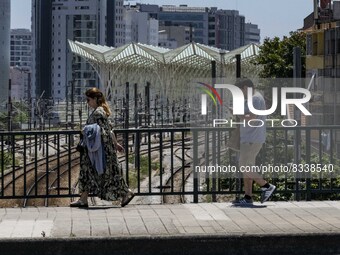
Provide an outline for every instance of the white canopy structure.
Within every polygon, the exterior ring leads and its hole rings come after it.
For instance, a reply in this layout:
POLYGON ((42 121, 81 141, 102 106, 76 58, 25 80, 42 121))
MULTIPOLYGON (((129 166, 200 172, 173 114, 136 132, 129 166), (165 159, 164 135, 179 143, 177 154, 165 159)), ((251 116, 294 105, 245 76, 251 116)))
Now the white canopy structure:
POLYGON ((132 43, 116 48, 68 40, 72 52, 77 55, 85 59, 91 64, 98 74, 101 82, 101 88, 105 90, 107 94, 111 94, 115 86, 128 82, 133 83, 142 83, 149 82, 155 85, 168 97, 174 94, 174 88, 183 88, 193 79, 211 77, 211 61, 216 61, 216 72, 218 77, 235 75, 235 54, 241 54, 242 70, 243 75, 250 67, 249 61, 259 53, 259 47, 255 44, 250 44, 229 52, 216 48, 196 43, 191 43, 173 50, 137 43, 132 43))

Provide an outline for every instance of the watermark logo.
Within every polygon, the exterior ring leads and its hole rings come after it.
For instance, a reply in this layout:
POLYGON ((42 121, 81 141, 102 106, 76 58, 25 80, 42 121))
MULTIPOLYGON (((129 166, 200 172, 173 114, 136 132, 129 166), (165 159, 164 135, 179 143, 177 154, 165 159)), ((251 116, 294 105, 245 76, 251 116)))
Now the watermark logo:
MULTIPOLYGON (((281 90, 281 115, 287 115, 287 105, 295 105, 303 114, 308 116, 313 115, 302 104, 309 102, 311 98, 311 94, 309 90, 302 88, 282 87, 281 90), (292 93, 297 94, 302 94, 302 98, 287 98, 287 95, 292 93)), ((233 101, 232 100, 233 115, 245 115, 245 98, 243 93, 241 89, 235 85, 227 84, 216 84, 214 89, 210 86, 215 92, 217 88, 218 89, 228 89, 232 93, 233 101)), ((275 112, 278 106, 278 88, 274 87, 272 89, 272 105, 270 109, 262 110, 255 109, 252 98, 253 92, 253 88, 249 87, 247 89, 247 104, 250 112, 256 115, 264 116, 265 115, 269 115, 275 112)), ((202 102, 201 104, 202 108, 201 114, 206 116, 207 112, 207 108, 206 95, 202 95, 202 102)), ((216 92, 217 96, 219 94, 216 92)), ((219 102, 222 104, 222 101, 219 102)))
MULTIPOLYGON (((311 115, 311 113, 301 104, 309 102, 311 98, 311 94, 309 90, 302 88, 297 88, 285 87, 281 89, 281 115, 286 115, 287 105, 293 104, 298 108, 306 115, 311 115), (287 95, 291 93, 300 94, 304 96, 301 98, 287 98, 287 95)), ((233 115, 244 115, 244 110, 245 100, 244 95, 241 89, 234 85, 228 84, 216 84, 215 86, 216 88, 225 89, 223 88, 229 89, 232 94, 233 100, 233 115)), ((266 110, 258 110, 254 108, 253 103, 252 97, 253 93, 253 88, 249 87, 247 89, 247 96, 248 100, 247 101, 248 107, 250 112, 256 115, 269 115, 275 112, 277 108, 278 104, 278 88, 274 87, 272 89, 272 105, 270 109, 266 110)))
POLYGON ((202 106, 201 107, 202 115, 206 115, 207 113, 207 95, 211 96, 210 97, 213 101, 215 106, 217 106, 217 102, 218 101, 221 106, 222 106, 223 102, 220 95, 219 94, 216 90, 215 88, 208 84, 202 82, 198 82, 198 84, 203 85, 198 88, 207 94, 202 94, 201 97, 202 106), (215 100, 217 99, 217 101, 215 100))
MULTIPOLYGON (((305 115, 308 116, 312 115, 303 104, 309 102, 311 98, 311 94, 309 90, 304 88, 290 87, 280 87, 282 88, 272 87, 272 106, 268 109, 255 109, 253 101, 253 96, 254 92, 252 87, 248 87, 247 90, 246 97, 240 88, 231 84, 217 84, 213 87, 210 85, 200 82, 199 84, 206 86, 201 90, 206 93, 201 95, 201 115, 207 115, 207 94, 211 97, 214 102, 215 106, 217 106, 216 98, 218 99, 220 104, 222 105, 221 96, 217 93, 216 89, 226 89, 231 92, 232 98, 232 115, 242 115, 246 116, 250 114, 257 116, 267 116, 275 112, 278 108, 280 102, 281 115, 284 116, 288 115, 287 109, 289 105, 293 105, 305 115), (292 95, 297 95, 292 99, 292 95), (248 107, 247 111, 244 110, 248 107)), ((270 119, 262 119, 259 117, 259 119, 247 119, 247 125, 245 119, 241 122, 237 123, 232 120, 220 119, 213 119, 213 126, 215 127, 221 125, 229 125, 237 124, 252 127, 257 127, 270 124, 274 126, 274 120, 270 119)), ((282 120, 281 125, 285 127, 290 126, 298 126, 298 121, 290 118, 287 120, 282 120)))

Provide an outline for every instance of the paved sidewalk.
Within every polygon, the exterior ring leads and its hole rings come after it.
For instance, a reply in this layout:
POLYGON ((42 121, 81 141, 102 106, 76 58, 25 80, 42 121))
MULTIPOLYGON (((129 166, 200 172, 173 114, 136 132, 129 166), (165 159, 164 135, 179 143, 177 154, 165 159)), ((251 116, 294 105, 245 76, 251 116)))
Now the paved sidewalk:
POLYGON ((112 206, 95 206, 83 209, 64 207, 56 207, 0 208, 0 238, 27 237, 42 237, 41 232, 45 232, 45 237, 82 237, 105 236, 175 235, 198 234, 198 235, 231 234, 275 234, 284 233, 288 234, 299 233, 340 233, 340 202, 327 201, 329 202, 268 202, 264 204, 254 204, 253 208, 235 207, 228 203, 211 203, 160 205, 130 205, 124 208, 112 206))
POLYGON ((13 208, 0 208, 0 241, 24 239, 29 240, 64 239, 93 238, 133 238, 174 238, 183 237, 210 238, 215 236, 219 238, 235 237, 296 236, 335 236, 340 244, 340 202, 331 201, 323 202, 268 202, 264 204, 255 203, 252 208, 235 207, 228 203, 171 204, 159 205, 129 205, 124 208, 113 206, 95 206, 83 209, 65 207, 13 208))

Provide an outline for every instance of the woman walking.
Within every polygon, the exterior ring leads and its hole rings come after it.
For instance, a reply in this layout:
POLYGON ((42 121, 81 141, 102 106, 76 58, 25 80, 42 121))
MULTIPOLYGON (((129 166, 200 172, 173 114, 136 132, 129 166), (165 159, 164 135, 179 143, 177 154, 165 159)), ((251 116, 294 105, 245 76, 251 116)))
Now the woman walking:
POLYGON ((114 134, 111 130, 111 127, 108 118, 111 112, 103 94, 98 88, 91 88, 86 91, 87 102, 93 111, 87 120, 86 125, 83 131, 84 143, 84 151, 80 157, 79 191, 81 194, 79 200, 70 204, 71 207, 88 207, 88 194, 91 193, 102 199, 110 201, 114 201, 121 198, 121 206, 123 207, 129 203, 135 195, 128 187, 120 172, 116 151, 122 151, 123 147, 118 143, 114 134))

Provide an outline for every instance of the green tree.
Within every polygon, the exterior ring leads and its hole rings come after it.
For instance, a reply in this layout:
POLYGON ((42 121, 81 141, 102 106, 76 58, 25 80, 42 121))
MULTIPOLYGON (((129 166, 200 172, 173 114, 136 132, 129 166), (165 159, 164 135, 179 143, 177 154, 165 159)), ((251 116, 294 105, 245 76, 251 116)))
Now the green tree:
POLYGON ((255 59, 255 65, 261 65, 263 68, 260 73, 261 78, 293 78, 293 51, 294 47, 300 47, 301 51, 302 61, 302 77, 306 76, 305 75, 305 65, 306 45, 306 37, 304 33, 300 32, 291 32, 289 37, 284 36, 282 40, 278 37, 270 38, 266 38, 263 43, 260 47, 259 55, 255 59))
MULTIPOLYGON (((278 37, 270 38, 266 38, 260 48, 259 54, 255 58, 253 63, 261 67, 259 74, 259 78, 262 78, 257 85, 257 88, 262 91, 265 97, 268 107, 272 106, 272 87, 289 87, 294 85, 288 78, 293 78, 293 74, 294 62, 293 58, 294 54, 294 48, 297 47, 301 48, 302 77, 305 77, 306 68, 305 66, 306 44, 306 35, 301 32, 290 32, 290 36, 286 36, 281 39, 278 37)), ((281 118, 281 110, 279 105, 276 112, 272 116, 277 118, 281 118)))

